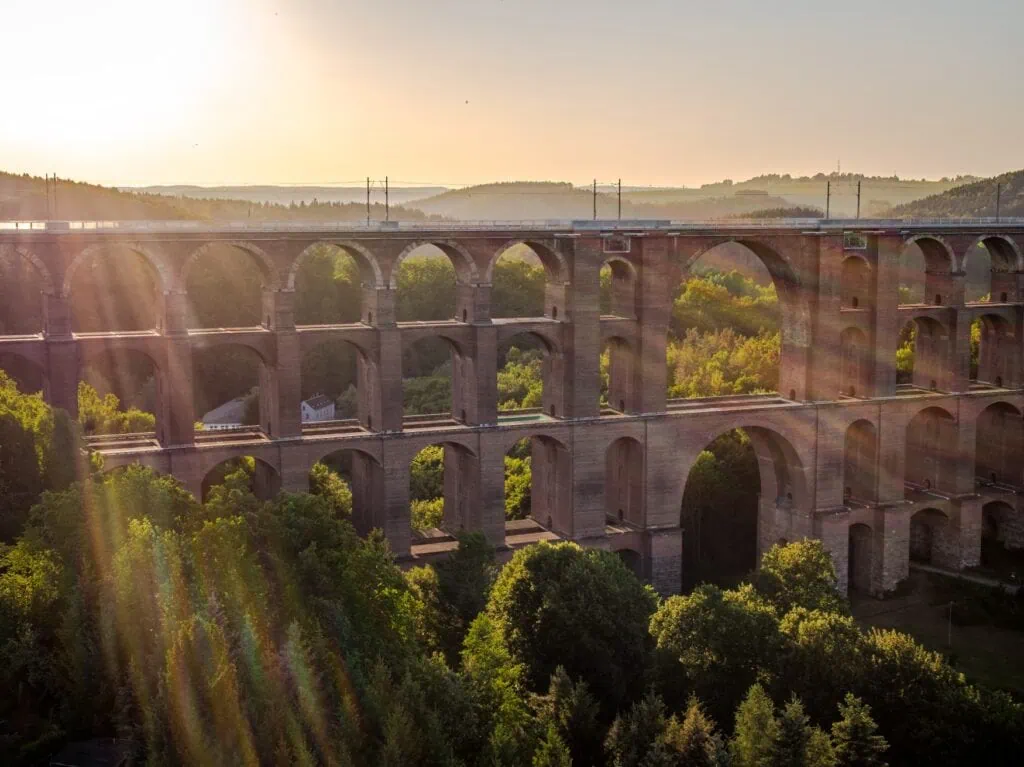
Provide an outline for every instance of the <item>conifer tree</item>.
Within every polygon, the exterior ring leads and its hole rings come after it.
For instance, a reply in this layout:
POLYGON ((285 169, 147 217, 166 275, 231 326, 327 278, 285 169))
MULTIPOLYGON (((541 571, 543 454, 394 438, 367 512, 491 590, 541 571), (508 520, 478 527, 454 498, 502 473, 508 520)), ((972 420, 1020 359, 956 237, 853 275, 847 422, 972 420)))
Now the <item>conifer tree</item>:
POLYGON ((886 763, 881 757, 889 747, 885 738, 877 734, 877 726, 870 713, 870 707, 851 693, 847 693, 844 702, 839 704, 841 719, 832 725, 832 735, 837 767, 885 767, 886 763))
POLYGON ((722 763, 725 751, 721 737, 715 732, 715 724, 705 713, 701 704, 695 697, 691 697, 682 720, 673 717, 669 720, 664 738, 669 751, 674 755, 676 764, 688 767, 713 767, 722 763))
POLYGON ((737 709, 734 737, 730 746, 735 767, 772 767, 774 763, 775 744, 779 733, 779 725, 775 717, 774 705, 760 684, 753 684, 743 701, 737 709))
POLYGON ((570 767, 573 763, 568 747, 559 734, 554 724, 550 724, 545 735, 533 757, 533 767, 570 767))

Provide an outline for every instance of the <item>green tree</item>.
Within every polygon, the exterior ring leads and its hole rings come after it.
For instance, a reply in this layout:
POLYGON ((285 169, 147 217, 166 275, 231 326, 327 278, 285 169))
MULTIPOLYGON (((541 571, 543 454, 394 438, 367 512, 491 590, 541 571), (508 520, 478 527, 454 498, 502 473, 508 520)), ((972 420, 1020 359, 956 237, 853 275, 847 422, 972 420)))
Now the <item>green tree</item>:
POLYGON ((539 720, 555 731, 566 745, 573 763, 583 765, 599 764, 603 757, 604 724, 600 719, 600 707, 583 682, 572 682, 563 666, 559 666, 552 675, 547 694, 536 698, 535 706, 539 720))
POLYGON ((774 704, 759 684, 754 684, 736 711, 734 736, 730 746, 735 767, 771 767, 776 764, 776 744, 779 738, 779 724, 775 716, 774 704))
POLYGON ((571 767, 573 762, 568 749, 554 725, 549 725, 543 739, 534 755, 532 763, 533 767, 571 767))
POLYGON ((536 693, 546 688, 551 675, 560 664, 573 679, 584 681, 607 713, 616 711, 622 703, 635 698, 643 687, 651 641, 646 627, 657 602, 652 588, 642 585, 614 553, 582 548, 573 543, 541 543, 518 551, 501 572, 492 590, 486 611, 513 659, 524 667, 527 687, 536 693))
POLYGON ((869 707, 851 693, 847 693, 845 699, 839 706, 840 720, 832 724, 832 737, 837 767, 886 767, 882 756, 888 748, 885 738, 877 734, 877 726, 871 716, 869 707))
POLYGON ((721 737, 716 731, 715 724, 707 715, 696 697, 691 697, 682 720, 674 716, 668 721, 664 738, 669 750, 674 756, 674 764, 683 765, 687 767, 715 767, 724 764, 728 756, 721 737))
POLYGON ((811 738, 812 729, 802 703, 794 696, 784 707, 777 720, 778 724, 775 745, 771 763, 776 767, 805 767, 807 763, 807 754, 811 738))
POLYGON ((664 702, 657 696, 649 693, 635 703, 626 714, 617 716, 610 729, 605 743, 605 747, 609 762, 614 767, 666 767, 672 763, 671 756, 664 742, 664 737, 667 724, 664 702))
POLYGON ((835 569, 830 555, 819 540, 804 540, 783 545, 774 545, 763 555, 760 565, 754 577, 754 587, 783 614, 795 607, 832 612, 843 612, 848 608, 837 590, 835 569))
POLYGON ((339 516, 346 517, 351 517, 353 509, 353 498, 351 489, 348 482, 337 472, 323 462, 316 462, 310 472, 310 493, 325 497, 339 516))

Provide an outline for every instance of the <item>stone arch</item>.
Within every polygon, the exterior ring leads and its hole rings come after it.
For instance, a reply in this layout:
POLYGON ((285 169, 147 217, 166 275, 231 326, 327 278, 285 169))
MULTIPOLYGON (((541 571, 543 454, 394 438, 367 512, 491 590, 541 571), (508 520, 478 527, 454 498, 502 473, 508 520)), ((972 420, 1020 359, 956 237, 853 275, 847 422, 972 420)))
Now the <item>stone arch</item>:
MULTIPOLYGON (((453 435, 425 439, 423 444, 408 457, 410 465, 422 451, 430 447, 441 447, 443 452, 442 503, 441 528, 451 534, 464 530, 477 530, 481 528, 480 485, 479 457, 475 449, 464 439, 453 435)), ((413 497, 412 474, 410 467, 410 525, 412 521, 412 504, 432 499, 413 497)))
POLYGON ((873 530, 869 525, 862 523, 850 524, 848 531, 848 575, 847 582, 850 590, 863 594, 873 593, 873 530))
POLYGON ((841 267, 841 307, 847 309, 853 309, 870 308, 873 304, 873 291, 871 281, 873 271, 867 260, 859 254, 851 254, 844 257, 841 267))
POLYGON ((911 383, 918 388, 928 390, 946 390, 952 372, 949 364, 951 339, 948 327, 933 316, 918 316, 905 324, 913 324, 915 331, 913 347, 913 367, 911 383))
POLYGON ((81 267, 97 254, 106 251, 122 249, 131 251, 139 255, 146 262, 155 278, 155 283, 157 290, 160 294, 165 294, 174 287, 174 281, 173 274, 161 258, 153 251, 143 244, 135 242, 113 242, 109 243, 98 243, 88 246, 76 255, 65 270, 60 297, 70 298, 74 276, 81 267))
MULTIPOLYGON (((530 503, 530 518, 544 528, 565 536, 571 536, 573 532, 572 452, 563 435, 552 429, 529 429, 512 433, 502 440, 500 449, 503 457, 522 442, 528 441, 531 462, 530 503)), ((504 509, 504 482, 502 493, 504 509)))
POLYGON ((959 290, 952 276, 959 273, 958 260, 952 247, 942 236, 935 234, 920 234, 907 238, 904 242, 900 258, 901 270, 905 269, 904 265, 911 247, 916 245, 922 254, 924 261, 924 294, 922 303, 930 305, 948 305, 958 303, 962 298, 962 283, 959 290))
POLYGON ((644 558, 640 551, 630 548, 617 548, 613 551, 622 561, 625 566, 639 579, 646 579, 644 564, 644 558))
POLYGON ((479 281, 478 270, 474 259, 467 249, 454 240, 420 240, 409 243, 399 254, 391 265, 388 282, 388 287, 395 291, 398 286, 398 272, 402 262, 414 251, 423 246, 432 245, 446 254, 455 269, 457 282, 466 285, 476 285, 479 281))
POLYGON ((843 496, 845 502, 856 501, 872 504, 877 497, 878 455, 877 432, 875 425, 867 419, 857 419, 847 428, 844 440, 843 496))
POLYGON ((13 380, 21 393, 33 393, 38 391, 47 392, 49 382, 44 348, 39 343, 26 348, 22 346, 22 350, 6 349, 0 346, 0 370, 13 380))
POLYGON ((279 275, 277 266, 268 254, 257 246, 249 242, 232 240, 216 240, 205 243, 190 253, 182 266, 179 277, 179 286, 182 291, 186 289, 189 274, 194 265, 212 249, 218 247, 232 247, 246 254, 259 267, 263 280, 263 289, 272 291, 279 289, 279 275))
POLYGON ((601 355, 607 350, 609 356, 608 371, 607 403, 609 407, 621 413, 634 413, 639 410, 640 386, 638 379, 640 368, 636 346, 633 340, 614 333, 602 340, 601 355))
POLYGON ((380 428, 380 407, 374 407, 374 401, 380 397, 377 373, 378 368, 374 351, 366 346, 363 340, 357 336, 323 338, 302 347, 299 362, 299 394, 303 401, 316 395, 325 395, 336 402, 353 388, 355 395, 355 413, 336 411, 334 420, 357 418, 364 427, 374 429, 373 410, 378 412, 376 428, 380 428))
POLYGON ((960 550, 957 532, 952 522, 944 511, 934 508, 925 508, 914 513, 910 520, 910 531, 908 543, 910 561, 932 565, 946 569, 957 570, 960 565, 960 550))
POLYGON ((871 395, 872 365, 872 350, 867 334, 859 328, 850 326, 843 330, 840 336, 840 350, 841 368, 839 392, 842 396, 856 397, 866 397, 871 395))
MULTIPOLYGON (((249 396, 254 378, 258 394, 257 400, 259 412, 258 426, 266 435, 276 435, 282 427, 278 399, 278 377, 271 351, 244 339, 229 339, 215 340, 193 345, 193 400, 197 420, 202 420, 205 414, 229 403, 242 402, 249 396), (214 378, 215 373, 229 367, 242 373, 232 373, 232 379, 227 379, 230 385, 214 384, 211 380, 221 381, 222 377, 214 378), (218 350, 216 357, 211 353, 214 348, 218 350)), ((241 405, 236 404, 233 410, 244 416, 244 409, 238 410, 241 405)))
POLYGON ((46 295, 55 295, 55 284, 51 272, 44 262, 32 251, 19 245, 10 245, 0 244, 0 255, 12 254, 23 259, 34 267, 40 278, 42 292, 46 295))
POLYGON ((645 470, 644 445, 633 437, 624 436, 614 440, 605 451, 605 494, 606 516, 609 521, 626 524, 642 529, 647 524, 644 504, 645 470))
POLYGON ((936 406, 927 406, 921 408, 908 422, 906 429, 905 452, 905 482, 916 488, 926 490, 950 491, 955 489, 956 466, 957 462, 958 428, 956 420, 946 409, 936 406))
POLYGON ((978 414, 975 424, 976 439, 975 460, 975 475, 980 482, 1021 487, 1024 476, 1024 423, 1020 409, 1008 402, 1002 401, 990 404, 978 414))
POLYGON ((285 285, 286 290, 294 290, 296 276, 303 262, 316 247, 324 245, 339 249, 351 257, 359 268, 362 282, 365 287, 380 288, 385 286, 382 270, 374 254, 362 244, 352 241, 338 241, 324 240, 312 244, 305 248, 294 260, 289 268, 285 285))
POLYGON ((1011 272, 1024 271, 1024 258, 1018 245, 1011 237, 1000 234, 984 234, 977 237, 966 249, 961 264, 961 271, 965 271, 967 261, 973 251, 980 245, 984 245, 991 255, 992 265, 992 271, 1011 272))
POLYGON ((201 501, 206 502, 211 488, 219 477, 214 473, 219 471, 224 465, 236 460, 243 461, 250 458, 254 461, 251 489, 254 495, 261 500, 270 500, 276 496, 281 489, 281 477, 278 468, 259 455, 242 455, 223 459, 204 466, 201 482, 201 501))
POLYGON ((604 260, 601 268, 608 267, 611 279, 608 312, 611 316, 633 319, 637 318, 637 290, 639 282, 639 276, 635 264, 629 259, 621 255, 609 255, 604 260))
POLYGON ((709 240, 683 259, 681 269, 684 275, 690 273, 695 262, 711 250, 727 243, 735 243, 746 248, 764 265, 775 287, 778 297, 781 322, 781 342, 778 391, 793 391, 797 400, 806 397, 807 385, 806 377, 808 346, 812 337, 811 309, 808 292, 800 276, 800 272, 789 257, 772 245, 756 238, 742 237, 717 237, 709 240))
POLYGON ((562 284, 569 282, 569 268, 564 256, 557 247, 532 239, 518 239, 507 242, 497 249, 488 263, 484 276, 484 283, 492 285, 495 266, 498 261, 508 250, 517 245, 525 245, 536 254, 545 269, 546 281, 551 283, 562 284))
POLYGON ((1019 377, 1020 359, 1019 342, 1014 325, 1007 321, 1005 317, 992 313, 984 313, 977 316, 972 324, 978 323, 980 332, 977 366, 972 365, 970 379, 1001 387, 1016 388, 1019 377))
POLYGON ((352 495, 352 522, 358 533, 364 536, 374 529, 385 529, 385 521, 382 517, 385 506, 384 480, 385 474, 379 455, 375 455, 373 451, 360 447, 340 446, 336 443, 328 447, 320 448, 311 464, 326 463, 333 470, 337 471, 348 485, 352 495))
POLYGON ((1007 559, 1007 553, 1019 563, 1024 545, 1024 512, 1019 505, 999 500, 986 503, 982 508, 982 520, 981 565, 998 568, 1002 560, 1007 559))

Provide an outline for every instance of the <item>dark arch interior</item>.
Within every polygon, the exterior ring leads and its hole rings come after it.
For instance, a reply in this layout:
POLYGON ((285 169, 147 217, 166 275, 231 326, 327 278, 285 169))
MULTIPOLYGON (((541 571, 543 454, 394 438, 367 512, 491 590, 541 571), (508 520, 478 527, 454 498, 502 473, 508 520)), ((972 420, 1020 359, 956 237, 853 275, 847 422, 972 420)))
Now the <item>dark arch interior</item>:
POLYGON ((646 481, 644 469, 644 455, 643 446, 636 440, 626 436, 613 441, 606 450, 605 459, 605 491, 606 517, 609 524, 618 525, 625 525, 639 529, 645 527, 646 519, 644 504, 644 488, 646 481))
POLYGON ((190 265, 185 285, 188 296, 187 313, 187 325, 194 328, 249 327, 267 324, 263 304, 263 287, 266 280, 263 262, 241 247, 224 244, 212 244, 203 250, 190 265))
POLYGON ((258 354, 251 348, 234 344, 226 344, 193 349, 194 404, 197 421, 204 422, 204 430, 212 430, 239 425, 257 425, 269 433, 273 426, 264 410, 265 398, 260 398, 260 391, 270 373, 258 354))
POLYGON ((610 337, 603 343, 600 361, 600 406, 619 413, 629 413, 638 411, 638 363, 633 345, 625 339, 617 337, 610 337))
POLYGON ((862 594, 868 594, 872 592, 873 570, 873 534, 871 529, 868 525, 858 523, 850 526, 848 538, 847 584, 851 592, 862 594))
POLYGON ((361 259, 338 247, 322 243, 311 247, 304 254, 294 274, 294 313, 296 325, 342 324, 358 322, 361 317, 363 285, 372 285, 374 280, 372 268, 361 259))
POLYGON ((252 456, 243 456, 221 462, 208 471, 202 482, 202 501, 208 501, 215 487, 223 485, 248 488, 259 500, 271 500, 279 493, 281 485, 279 473, 273 467, 261 460, 252 456))
POLYGON ((138 350, 114 350, 92 356, 82 361, 79 373, 79 382, 88 385, 79 392, 79 419, 86 434, 105 433, 132 433, 156 431, 158 439, 162 439, 164 429, 159 406, 163 393, 160 372, 152 358, 138 350), (112 396, 117 398, 118 414, 109 413, 107 407, 90 411, 88 404, 93 393, 100 399, 112 396))
POLYGON ((948 250, 940 241, 930 238, 921 238, 905 246, 900 257, 898 276, 899 282, 899 304, 939 304, 950 303, 949 286, 945 279, 953 269, 948 250))
POLYGON ((843 259, 841 270, 841 304, 844 309, 868 309, 874 304, 874 287, 872 283, 872 272, 866 261, 858 256, 849 256, 843 259))
POLYGON ((380 511, 383 507, 384 478, 382 466, 370 455, 360 450, 340 449, 321 458, 310 470, 310 492, 325 497, 339 516, 350 519, 360 535, 367 535, 372 529, 382 527, 380 511))
POLYGON ((953 488, 956 466, 956 424, 952 416, 942 408, 932 407, 923 410, 912 418, 907 427, 905 457, 905 481, 914 489, 947 491, 953 488))
POLYGON ((15 354, 0 352, 0 370, 13 380, 19 391, 23 393, 32 393, 43 392, 45 388, 45 373, 43 368, 26 358, 15 354))
POLYGON ((395 312, 397 321, 432 321, 449 320, 455 318, 459 309, 458 300, 456 263, 450 255, 436 245, 424 244, 412 251, 399 263, 396 278, 395 312))
POLYGON ((146 330, 160 327, 162 320, 162 298, 159 275, 154 267, 140 254, 127 247, 115 247, 94 250, 75 270, 71 279, 69 298, 72 330, 76 332, 105 332, 146 330))
POLYGON ((491 317, 496 318, 537 317, 550 316, 551 308, 563 304, 563 297, 558 293, 560 269, 557 262, 545 249, 518 242, 506 249, 494 264, 492 276, 491 301, 491 317))
POLYGON ((1007 403, 996 403, 986 408, 978 415, 976 426, 975 475, 983 483, 993 482, 1010 488, 1022 487, 1022 473, 1024 469, 1024 422, 1018 409, 1007 403))
POLYGON ((981 554, 981 565, 996 576, 1012 581, 1018 581, 1024 574, 1024 513, 1012 504, 1004 501, 991 501, 983 507, 981 554))
POLYGON ((546 389, 552 375, 554 362, 548 345, 545 340, 532 333, 520 333, 499 344, 497 366, 498 410, 503 411, 529 410, 545 407, 546 389))
POLYGON ((918 511, 911 517, 910 526, 909 548, 911 561, 942 567, 951 565, 955 570, 957 559, 955 533, 947 516, 939 510, 930 508, 918 511))
POLYGON ((403 349, 403 411, 405 416, 434 415, 458 415, 457 410, 462 409, 455 392, 456 380, 454 369, 459 363, 459 351, 453 343, 441 337, 431 337, 417 340, 403 349))
POLYGON ((413 458, 410 465, 409 488, 411 523, 414 535, 426 540, 436 537, 438 527, 451 535, 471 527, 479 512, 475 504, 473 477, 478 460, 465 446, 452 442, 430 444, 418 452, 413 458))
MULTIPOLYGON (((322 395, 334 404, 334 420, 359 417, 359 396, 362 383, 360 379, 361 353, 354 345, 346 341, 336 340, 318 344, 303 354, 301 364, 301 396, 304 402, 322 395)), ((303 420, 307 420, 307 414, 303 412, 303 420)), ((367 380, 366 385, 374 383, 367 380)))
POLYGON ((859 420, 850 425, 846 432, 844 446, 843 496, 846 503, 871 504, 877 497, 877 433, 873 424, 865 420, 859 420))
POLYGON ((600 312, 602 316, 610 316, 631 319, 636 318, 636 298, 637 282, 633 268, 621 259, 615 258, 604 261, 599 274, 600 290, 600 312))
POLYGON ((43 332, 43 301, 44 279, 34 264, 12 248, 0 247, 0 335, 25 335, 43 332))
POLYGON ((912 385, 923 390, 943 390, 942 382, 946 380, 949 372, 947 362, 949 350, 949 337, 947 329, 939 322, 930 317, 919 317, 906 323, 901 330, 898 340, 896 356, 897 385, 912 385))

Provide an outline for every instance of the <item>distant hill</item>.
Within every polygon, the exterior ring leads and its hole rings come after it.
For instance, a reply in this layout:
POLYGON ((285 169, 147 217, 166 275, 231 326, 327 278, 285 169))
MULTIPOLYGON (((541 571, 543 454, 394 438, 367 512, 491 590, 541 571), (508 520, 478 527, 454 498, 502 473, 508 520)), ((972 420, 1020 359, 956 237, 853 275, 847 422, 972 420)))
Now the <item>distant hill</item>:
POLYGON ((1001 216, 1024 216, 1024 169, 995 177, 965 184, 940 194, 934 195, 906 204, 893 207, 888 213, 894 217, 986 217, 995 215, 997 184, 1001 184, 1001 216))
MULTIPOLYGON (((508 182, 473 186, 444 192, 428 198, 408 202, 407 206, 432 214, 463 220, 507 219, 511 220, 552 219, 591 219, 594 214, 594 197, 591 188, 574 186, 566 182, 508 182)), ((789 206, 786 199, 766 194, 711 196, 694 196, 684 199, 655 199, 648 202, 639 202, 623 191, 622 217, 630 219, 706 219, 737 215, 768 208, 789 206)), ((597 218, 612 219, 618 215, 617 196, 601 190, 597 196, 597 218)))
MULTIPOLYGON (((120 187, 121 191, 134 193, 205 199, 230 199, 284 205, 304 203, 356 203, 365 205, 366 195, 366 185, 358 186, 257 185, 225 186, 158 185, 142 187, 120 187)), ((446 187, 439 186, 425 187, 412 187, 390 186, 388 193, 391 204, 398 205, 408 201, 446 192, 446 187)), ((374 181, 371 190, 371 201, 384 201, 383 182, 374 181)))
MULTIPOLYGON (((227 199, 202 199, 123 191, 112 188, 60 179, 57 185, 55 210, 52 193, 48 205, 45 179, 34 176, 0 173, 0 220, 40 220, 48 218, 67 220, 177 220, 190 219, 212 221, 358 221, 366 218, 366 204, 333 202, 312 204, 301 203, 286 205, 227 199)), ((424 220, 428 217, 420 211, 392 205, 390 212, 391 220, 424 220)), ((385 216, 384 205, 376 203, 371 206, 370 216, 374 220, 382 220, 385 216)))

